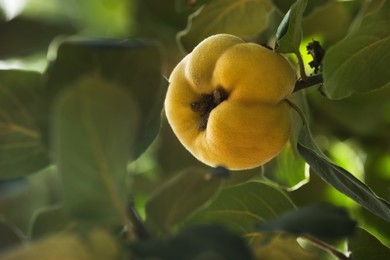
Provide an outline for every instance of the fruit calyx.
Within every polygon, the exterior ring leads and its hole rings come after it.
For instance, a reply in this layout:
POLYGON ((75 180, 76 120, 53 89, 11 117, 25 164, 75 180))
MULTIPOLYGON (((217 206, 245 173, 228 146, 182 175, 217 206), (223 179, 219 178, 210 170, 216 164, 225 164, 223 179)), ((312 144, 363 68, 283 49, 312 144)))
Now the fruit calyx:
POLYGON ((198 129, 200 131, 202 131, 206 129, 209 116, 212 110, 228 98, 228 94, 224 88, 220 87, 219 87, 210 94, 203 94, 201 95, 201 99, 200 101, 192 102, 190 105, 192 111, 200 114, 201 120, 198 129))

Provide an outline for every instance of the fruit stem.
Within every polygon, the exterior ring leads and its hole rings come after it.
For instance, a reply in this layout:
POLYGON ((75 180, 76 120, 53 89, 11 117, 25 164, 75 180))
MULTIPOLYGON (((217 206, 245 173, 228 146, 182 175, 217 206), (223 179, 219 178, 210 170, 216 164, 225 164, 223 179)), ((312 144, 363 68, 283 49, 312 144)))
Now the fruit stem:
POLYGON ((298 49, 297 51, 296 49, 295 54, 297 56, 298 62, 299 67, 300 71, 301 80, 306 82, 308 79, 308 78, 305 72, 304 63, 303 59, 298 49))
POLYGON ((311 87, 319 84, 323 83, 323 79, 322 74, 318 74, 307 77, 306 75, 306 80, 301 79, 297 80, 293 91, 294 92, 311 87))

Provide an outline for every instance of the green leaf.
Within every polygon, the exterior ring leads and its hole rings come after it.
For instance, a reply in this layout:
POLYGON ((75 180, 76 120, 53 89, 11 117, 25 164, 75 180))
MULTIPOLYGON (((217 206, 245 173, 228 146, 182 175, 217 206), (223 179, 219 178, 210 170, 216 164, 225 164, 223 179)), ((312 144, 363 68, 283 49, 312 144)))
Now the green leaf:
POLYGON ((179 223, 192 214, 202 206, 216 194, 220 187, 223 179, 220 177, 212 175, 209 171, 196 168, 191 169, 187 169, 169 182, 162 186, 151 195, 146 204, 145 209, 148 223, 154 227, 162 231, 168 231, 175 225, 179 223))
MULTIPOLYGON (((292 132, 289 140, 284 148, 276 158, 267 164, 265 165, 266 169, 266 177, 286 189, 290 191, 297 189, 308 181, 308 177, 305 169, 306 163, 300 155, 296 147, 300 130, 302 126, 302 122, 297 114, 293 113, 293 121, 292 132)), ((306 102, 306 98, 302 92, 298 92, 289 98, 294 104, 299 106, 303 111, 307 112, 308 110, 306 102)))
MULTIPOLYGON (((273 0, 274 5, 278 8, 277 9, 283 13, 287 13, 290 8, 296 1, 297 0, 273 0)), ((316 9, 324 5, 330 1, 331 0, 314 0, 316 1, 311 0, 313 1, 308 1, 307 6, 305 10, 304 15, 308 15, 309 14, 316 9)))
POLYGON ((23 236, 22 232, 15 227, 11 225, 6 220, 1 217, 0 220, 0 252, 10 247, 22 245, 24 239, 23 236))
POLYGON ((361 24, 360 28, 327 50, 323 63, 324 83, 324 91, 329 98, 334 99, 340 99, 348 97, 354 93, 358 93, 370 91, 388 86, 390 86, 390 75, 388 69, 390 61, 390 38, 389 34, 390 22, 390 1, 384 1, 382 7, 377 11, 365 17, 361 24))
POLYGON ((81 234, 68 232, 50 236, 42 240, 38 240, 27 247, 17 247, 0 255, 1 260, 37 259, 81 259, 85 260, 108 259, 122 259, 123 256, 117 240, 110 234, 106 231, 102 229, 95 229, 81 234))
POLYGON ((65 228, 71 221, 67 215, 62 205, 53 205, 51 206, 47 206, 40 209, 35 212, 32 218, 32 224, 30 233, 30 237, 34 239, 37 238, 42 237, 51 233, 59 232, 65 228))
POLYGON ((47 148, 42 142, 41 133, 37 125, 38 111, 38 106, 40 101, 41 87, 41 74, 35 72, 12 70, 0 70, 0 179, 8 179, 24 177, 37 171, 43 168, 49 164, 47 148))
POLYGON ((209 206, 195 214, 189 221, 189 223, 217 223, 226 225, 228 227, 241 233, 247 233, 252 231, 255 225, 278 216, 283 213, 294 209, 295 206, 286 194, 280 190, 266 183, 257 181, 251 181, 240 185, 226 188, 222 190, 209 206))
POLYGON ((364 260, 368 259, 375 260, 387 259, 390 254, 390 249, 382 244, 379 240, 369 233, 363 229, 358 229, 354 236, 348 240, 348 250, 352 252, 350 257, 356 260, 364 260))
POLYGON ((126 195, 126 186, 125 182, 126 168, 136 134, 137 124, 137 113, 132 97, 125 91, 123 87, 111 82, 106 81, 98 76, 83 78, 76 82, 58 98, 54 112, 53 123, 53 143, 54 157, 63 180, 64 210, 70 215, 80 220, 99 223, 123 224, 126 215, 124 211, 126 195))
POLYGON ((188 228, 170 239, 162 240, 152 240, 132 243, 130 247, 133 253, 140 259, 224 259, 228 260, 245 259, 252 259, 251 253, 244 240, 239 236, 219 226, 207 225, 201 225, 188 228))
POLYGON ((232 34, 244 38, 249 38, 257 35, 266 28, 268 20, 268 16, 272 9, 272 4, 270 0, 246 0, 242 1, 230 0, 213 0, 206 4, 191 15, 189 16, 186 29, 178 34, 178 39, 181 45, 186 52, 191 52, 194 47, 200 42, 207 37, 215 34, 224 33, 232 34))
POLYGON ((161 75, 161 58, 158 48, 150 43, 137 40, 112 40, 92 39, 88 40, 74 39, 69 39, 65 41, 59 42, 53 44, 51 53, 56 53, 54 61, 52 60, 46 72, 47 80, 45 87, 45 93, 50 104, 55 97, 67 87, 71 87, 76 80, 87 75, 97 75, 106 80, 115 83, 121 86, 133 97, 139 108, 141 121, 140 119, 138 134, 135 145, 131 148, 136 158, 142 154, 154 139, 158 132, 160 127, 160 116, 167 86, 166 81, 161 75))
POLYGON ((303 235, 308 235, 323 239, 336 239, 352 235, 357 223, 350 218, 347 211, 343 208, 336 207, 329 204, 320 203, 302 208, 300 208, 295 211, 288 212, 275 219, 259 224, 259 230, 263 232, 268 232, 285 231, 298 236, 303 235))
POLYGON ((277 259, 286 260, 316 260, 319 258, 310 252, 302 248, 298 242, 296 237, 283 233, 274 235, 271 239, 269 237, 259 233, 258 237, 255 238, 252 246, 252 250, 255 256, 255 259, 268 260, 273 260, 277 259))
POLYGON ((276 35, 276 44, 275 48, 277 52, 284 53, 295 53, 299 52, 299 47, 302 37, 303 32, 302 31, 302 17, 305 9, 307 5, 308 0, 297 0, 291 7, 284 17, 277 30, 276 35))
POLYGON ((338 190, 378 216, 390 222, 390 203, 379 197, 367 186, 346 170, 332 163, 322 152, 317 146, 314 141, 307 124, 305 123, 301 130, 298 142, 298 151, 318 176, 338 190))

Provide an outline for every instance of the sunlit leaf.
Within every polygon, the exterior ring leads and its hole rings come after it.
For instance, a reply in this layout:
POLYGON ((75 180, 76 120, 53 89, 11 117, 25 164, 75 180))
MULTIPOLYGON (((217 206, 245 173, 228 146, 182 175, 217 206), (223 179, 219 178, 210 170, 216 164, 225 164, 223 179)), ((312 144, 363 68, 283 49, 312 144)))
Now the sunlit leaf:
POLYGON ((390 61, 390 39, 389 35, 390 21, 390 2, 385 0, 383 6, 377 11, 367 16, 362 22, 359 29, 358 29, 344 39, 327 50, 323 63, 324 81, 324 90, 327 96, 333 99, 339 99, 347 97, 354 93, 365 92, 388 86, 390 86, 390 75, 388 69, 390 61))
POLYGON ((295 53, 299 51, 299 47, 302 37, 303 32, 302 31, 302 19, 303 13, 307 5, 308 0, 297 0, 291 7, 284 17, 277 30, 276 35, 276 44, 275 48, 277 52, 284 53, 295 53))
POLYGON ((54 145, 54 157, 63 180, 64 206, 65 211, 75 218, 89 222, 123 224, 125 216, 126 183, 125 185, 126 166, 131 153, 130 148, 134 142, 137 125, 137 111, 131 96, 119 85, 106 81, 98 76, 83 78, 73 84, 71 88, 60 96, 56 105, 52 124, 54 128, 52 141, 54 145))
POLYGON ((281 233, 274 235, 271 239, 265 236, 258 232, 258 236, 254 238, 254 242, 252 244, 252 250, 255 256, 255 259, 268 260, 276 260, 274 259, 283 260, 314 260, 319 258, 310 252, 302 248, 297 241, 296 237, 281 233))
POLYGON ((169 239, 163 240, 151 240, 142 242, 136 242, 131 245, 132 252, 141 259, 224 259, 228 260, 245 259, 252 259, 251 253, 243 239, 239 236, 219 226, 207 225, 202 225, 189 228, 169 239))
POLYGON ((217 176, 213 176, 208 170, 194 168, 186 170, 154 192, 147 202, 146 207, 147 222, 163 231, 168 231, 175 225, 179 223, 192 214, 202 206, 215 195, 219 188, 223 179, 217 176))
POLYGON ((257 181, 251 181, 240 185, 226 188, 219 193, 217 197, 213 200, 209 206, 195 214, 189 221, 189 223, 218 223, 223 224, 232 229, 238 232, 243 233, 251 232, 257 223, 261 223, 267 220, 275 218, 281 214, 288 211, 293 210, 295 206, 286 194, 280 190, 268 184, 257 181))
POLYGON ((390 255, 390 249, 382 244, 379 240, 369 233, 363 229, 358 229, 355 235, 348 240, 348 250, 352 252, 351 257, 356 260, 364 260, 369 259, 376 260, 387 259, 390 255))
POLYGON ((23 177, 35 172, 43 168, 49 164, 49 160, 46 146, 42 142, 41 133, 37 126, 38 106, 40 101, 41 85, 41 74, 34 72, 11 70, 2 70, 0 73, 0 179, 7 179, 23 177))
POLYGON ((259 224, 259 230, 263 232, 269 232, 284 231, 298 236, 301 235, 308 235, 323 239, 321 238, 330 239, 328 238, 335 239, 352 235, 356 226, 356 222, 351 219, 347 211, 343 208, 336 207, 329 204, 321 203, 297 209, 296 211, 288 212, 275 219, 259 224))
POLYGON ((272 8, 272 4, 270 0, 245 0, 241 1, 231 0, 213 0, 208 3, 191 15, 188 21, 187 28, 183 31, 179 33, 178 38, 184 50, 190 52, 200 42, 207 37, 219 33, 226 33, 235 35, 244 38, 253 37, 259 34, 267 26, 268 16, 272 8))
POLYGON ((72 259, 95 260, 117 259, 121 259, 122 253, 116 240, 113 236, 106 231, 101 229, 95 229, 83 234, 71 233, 64 233, 47 237, 42 240, 38 240, 34 242, 28 247, 17 247, 0 255, 0 259, 5 260, 34 259, 72 259))
POLYGON ((390 203, 379 197, 367 186, 346 170, 332 163, 317 146, 314 141, 307 124, 304 124, 301 131, 298 143, 298 150, 302 156, 315 172, 318 175, 325 181, 341 192, 372 212, 378 216, 390 222, 390 203))
POLYGON ((50 65, 46 72, 47 80, 44 90, 48 100, 52 100, 63 90, 68 87, 72 87, 72 83, 79 78, 88 75, 94 75, 98 74, 104 79, 119 85, 132 95, 139 108, 140 117, 141 117, 138 134, 134 147, 131 147, 136 158, 147 148, 154 139, 158 132, 160 127, 160 116, 166 88, 166 80, 161 77, 161 58, 158 48, 153 44, 137 40, 87 39, 69 39, 64 41, 58 42, 53 44, 51 54, 55 53, 55 59, 51 60, 50 65))

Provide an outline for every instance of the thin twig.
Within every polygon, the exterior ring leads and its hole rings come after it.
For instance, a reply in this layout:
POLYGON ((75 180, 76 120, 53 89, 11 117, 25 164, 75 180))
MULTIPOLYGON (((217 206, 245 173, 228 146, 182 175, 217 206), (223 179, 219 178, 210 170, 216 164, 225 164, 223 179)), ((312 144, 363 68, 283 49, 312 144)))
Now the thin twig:
POLYGON ((300 71, 301 80, 306 82, 308 79, 307 74, 306 76, 305 70, 304 63, 301 55, 298 49, 297 51, 296 49, 295 54, 298 60, 298 63, 300 71))

